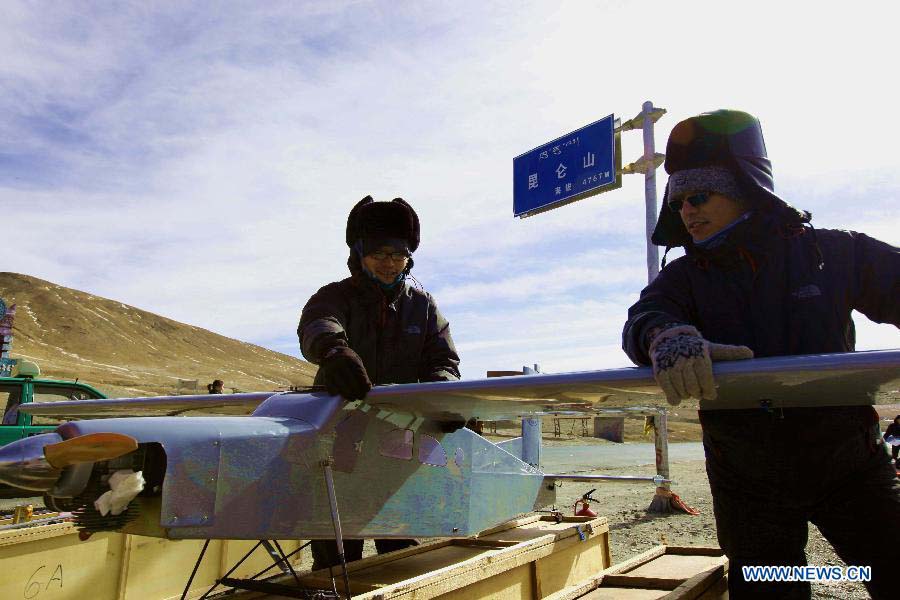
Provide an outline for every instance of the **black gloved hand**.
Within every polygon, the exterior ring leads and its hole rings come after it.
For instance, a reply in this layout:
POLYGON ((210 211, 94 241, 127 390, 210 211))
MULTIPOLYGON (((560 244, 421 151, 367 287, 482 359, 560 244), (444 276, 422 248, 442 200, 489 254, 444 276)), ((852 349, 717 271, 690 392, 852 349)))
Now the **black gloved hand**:
POLYGON ((365 367, 356 352, 345 346, 336 346, 327 351, 321 361, 319 369, 323 376, 323 382, 329 394, 340 395, 348 400, 362 400, 371 388, 372 384, 367 374, 365 367))

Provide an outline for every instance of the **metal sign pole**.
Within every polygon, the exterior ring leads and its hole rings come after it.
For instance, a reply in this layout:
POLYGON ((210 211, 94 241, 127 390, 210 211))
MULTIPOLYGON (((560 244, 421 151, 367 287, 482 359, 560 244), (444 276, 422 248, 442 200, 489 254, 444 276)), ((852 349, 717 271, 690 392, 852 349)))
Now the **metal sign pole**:
MULTIPOLYGON (((540 468, 542 451, 542 421, 541 417, 526 417, 522 419, 521 427, 522 433, 522 460, 533 467, 540 468)), ((523 374, 526 375, 540 374, 539 364, 535 364, 533 369, 523 365, 523 374)))
POLYGON ((645 101, 642 106, 642 111, 633 118, 620 125, 617 131, 627 131, 641 128, 643 135, 644 152, 640 159, 623 167, 622 174, 642 173, 645 177, 645 214, 646 248, 648 276, 648 283, 652 282, 659 273, 659 261, 658 250, 651 240, 657 217, 656 188, 655 170, 664 162, 665 155, 655 152, 654 129, 654 123, 666 113, 665 109, 654 107, 652 101, 645 101))
MULTIPOLYGON (((652 282, 659 273, 659 259, 657 247, 652 243, 651 237, 655 227, 657 215, 655 168, 647 168, 645 172, 646 234, 647 263, 648 273, 648 283, 652 282)), ((654 109, 652 101, 645 101, 642 106, 643 122, 642 126, 644 150, 643 158, 647 165, 652 165, 655 157, 654 122, 652 115, 654 109)))
MULTIPOLYGON (((667 412, 665 408, 660 408, 654 418, 654 437, 655 455, 656 473, 666 479, 670 479, 668 450, 667 427, 667 412)), ((658 486, 670 491, 670 484, 667 482, 658 486)))

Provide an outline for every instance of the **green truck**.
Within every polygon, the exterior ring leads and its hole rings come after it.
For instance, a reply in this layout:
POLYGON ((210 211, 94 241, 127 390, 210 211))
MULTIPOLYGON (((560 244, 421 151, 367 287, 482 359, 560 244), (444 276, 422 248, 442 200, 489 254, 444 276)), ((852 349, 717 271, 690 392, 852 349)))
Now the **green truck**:
MULTIPOLYGON (((32 416, 18 410, 20 405, 32 402, 46 402, 105 398, 106 396, 94 388, 84 383, 41 378, 38 366, 32 362, 18 359, 10 376, 0 378, 0 406, 3 410, 2 421, 0 425, 0 446, 33 435, 52 431, 60 424, 61 420, 39 416, 32 416)), ((0 498, 18 497, 21 493, 0 484, 0 498)))

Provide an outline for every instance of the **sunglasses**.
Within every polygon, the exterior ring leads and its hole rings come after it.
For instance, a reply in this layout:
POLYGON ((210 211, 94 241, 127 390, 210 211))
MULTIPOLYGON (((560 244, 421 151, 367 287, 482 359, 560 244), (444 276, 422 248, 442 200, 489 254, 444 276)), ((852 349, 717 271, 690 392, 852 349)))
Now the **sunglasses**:
POLYGON ((710 192, 699 192, 687 196, 683 198, 674 199, 668 202, 669 209, 677 213, 681 210, 685 201, 695 208, 706 203, 710 197, 710 192))

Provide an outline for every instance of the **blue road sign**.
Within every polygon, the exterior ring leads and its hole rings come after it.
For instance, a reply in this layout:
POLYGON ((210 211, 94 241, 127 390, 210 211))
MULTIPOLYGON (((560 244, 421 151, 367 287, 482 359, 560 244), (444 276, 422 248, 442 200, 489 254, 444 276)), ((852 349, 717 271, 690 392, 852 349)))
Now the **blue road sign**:
POLYGON ((611 115, 514 158, 514 215, 524 217, 556 207, 566 203, 619 187, 621 181, 616 172, 614 116, 611 115))

